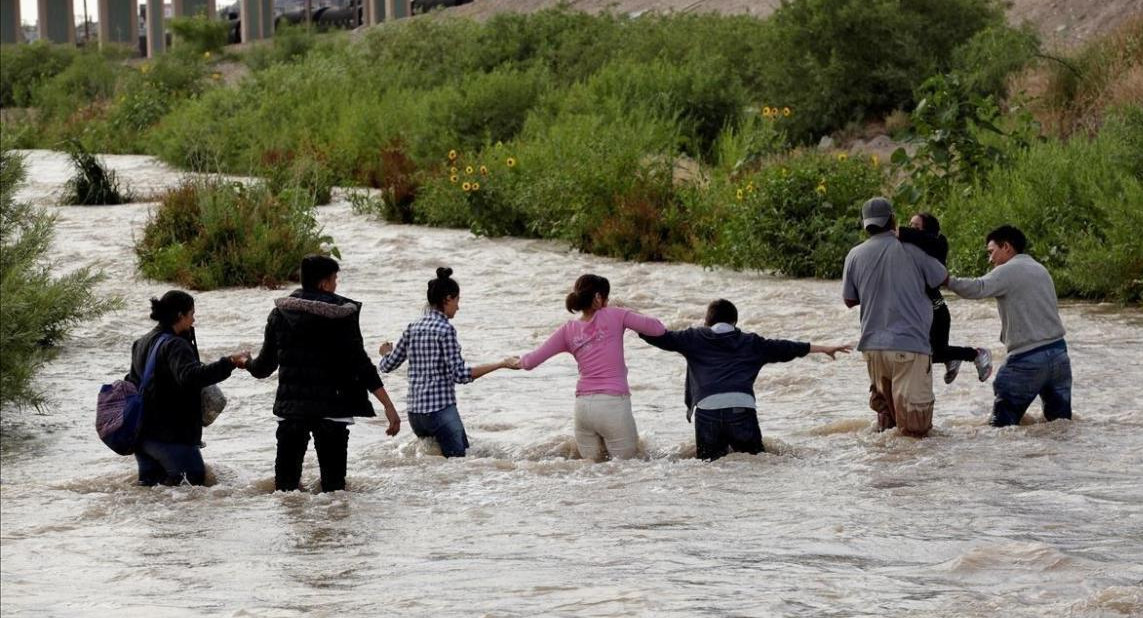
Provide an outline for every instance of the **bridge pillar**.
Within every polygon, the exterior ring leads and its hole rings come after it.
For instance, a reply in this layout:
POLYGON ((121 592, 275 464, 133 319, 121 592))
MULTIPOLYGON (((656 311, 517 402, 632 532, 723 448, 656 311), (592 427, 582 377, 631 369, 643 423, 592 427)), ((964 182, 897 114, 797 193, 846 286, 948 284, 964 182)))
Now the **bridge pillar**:
POLYGON ((153 57, 166 51, 166 42, 164 8, 164 0, 146 0, 145 6, 146 10, 145 29, 147 44, 147 57, 153 57))
POLYGON ((273 31, 273 7, 272 0, 239 0, 239 18, 241 22, 240 40, 244 43, 255 40, 272 37, 273 31))
POLYGON ((20 0, 0 0, 0 43, 7 44, 13 44, 23 42, 20 14, 20 0))
POLYGON ((192 17, 203 13, 209 20, 213 20, 217 17, 216 0, 173 0, 174 17, 192 17))
POLYGON ((411 4, 411 0, 384 0, 385 6, 384 17, 386 21, 408 17, 412 15, 411 4))
POLYGON ((43 40, 55 43, 68 43, 75 44, 74 0, 37 0, 39 37, 43 40))
POLYGON ((386 20, 386 0, 364 0, 364 6, 363 17, 364 25, 370 26, 378 24, 386 20))
POLYGON ((126 44, 135 47, 138 41, 137 0, 98 0, 99 21, 98 26, 99 45, 101 49, 107 44, 126 44))

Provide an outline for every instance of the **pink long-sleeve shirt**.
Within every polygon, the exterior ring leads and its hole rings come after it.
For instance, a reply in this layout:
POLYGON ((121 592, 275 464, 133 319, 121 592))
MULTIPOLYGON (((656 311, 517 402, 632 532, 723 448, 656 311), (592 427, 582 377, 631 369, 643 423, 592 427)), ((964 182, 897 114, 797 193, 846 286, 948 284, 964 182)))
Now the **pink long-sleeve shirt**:
POLYGON ((521 368, 531 370, 556 354, 567 352, 573 355, 578 365, 579 375, 575 396, 598 394, 625 395, 630 394, 623 348, 623 338, 626 328, 650 336, 660 336, 666 332, 664 325, 657 319, 642 315, 626 309, 605 307, 595 312, 589 321, 577 319, 570 320, 553 333, 545 343, 535 350, 521 357, 521 368))

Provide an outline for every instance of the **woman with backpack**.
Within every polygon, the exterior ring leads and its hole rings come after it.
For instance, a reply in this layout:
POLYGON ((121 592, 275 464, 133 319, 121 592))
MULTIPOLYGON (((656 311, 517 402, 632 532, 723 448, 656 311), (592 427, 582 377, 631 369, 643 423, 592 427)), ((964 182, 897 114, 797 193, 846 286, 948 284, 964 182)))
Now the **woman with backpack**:
POLYGON ((153 348, 155 361, 150 381, 142 391, 144 413, 135 453, 139 475, 138 484, 145 486, 189 484, 205 485, 205 468, 200 449, 203 422, 202 389, 227 379, 235 368, 244 368, 249 358, 248 352, 223 357, 210 364, 204 364, 200 360, 194 333, 195 310, 193 297, 185 292, 171 289, 158 299, 152 298, 150 318, 157 322, 155 328, 134 342, 132 350, 132 366, 126 380, 140 387, 153 348))

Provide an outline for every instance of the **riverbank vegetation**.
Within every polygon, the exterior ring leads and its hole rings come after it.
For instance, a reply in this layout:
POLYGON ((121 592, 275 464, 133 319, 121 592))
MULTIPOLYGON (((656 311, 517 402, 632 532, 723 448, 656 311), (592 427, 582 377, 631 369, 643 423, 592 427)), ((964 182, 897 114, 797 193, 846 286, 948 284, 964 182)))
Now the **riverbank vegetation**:
POLYGON ((43 396, 33 385, 33 377, 40 366, 52 356, 56 347, 73 327, 118 306, 118 300, 98 297, 93 288, 103 278, 99 272, 86 268, 77 269, 59 277, 55 274, 51 263, 46 260, 54 232, 54 216, 15 199, 15 190, 27 178, 22 159, 5 147, 0 153, 0 351, 0 406, 37 406, 43 402, 43 396))
MULTIPOLYGON (((1062 294, 1133 301, 1143 298, 1143 253, 1131 234, 1123 232, 1143 208, 1139 200, 1140 170, 1130 155, 1142 132, 1137 120, 1143 56, 1143 18, 1128 23, 1116 34, 1065 57, 1044 53, 1031 30, 1006 26, 1001 5, 991 0, 792 0, 767 19, 711 15, 589 15, 560 8, 529 15, 501 14, 484 22, 432 17, 387 24, 355 37, 290 31, 245 52, 241 69, 208 42, 186 43, 158 60, 125 65, 108 55, 72 52, 70 65, 48 48, 4 49, 4 103, 38 108, 13 125, 22 145, 46 147, 73 137, 95 152, 146 152, 186 169, 295 179, 322 200, 332 183, 376 188, 374 197, 355 200, 357 208, 398 222, 463 227, 480 234, 557 238, 585 251, 638 260, 680 260, 768 270, 794 276, 837 277, 846 250, 861 239, 856 224, 860 202, 876 192, 895 197, 901 216, 929 209, 948 222, 954 272, 983 273, 982 240, 988 226, 1005 220, 1029 229, 1033 255, 1052 267, 1062 294), (892 157, 813 148, 823 136, 854 133, 884 120, 896 136, 913 143, 892 157), (46 72, 36 74, 22 55, 45 58, 46 72), (77 74, 102 76, 87 88, 77 74), (1098 278, 1079 274, 1105 263, 1098 278)), ((184 28, 182 38, 192 40, 209 29, 184 28)))
POLYGON ((250 184, 208 178, 200 180, 192 179, 165 193, 149 219, 135 248, 142 274, 154 279, 171 281, 189 289, 206 290, 230 286, 277 286, 298 278, 297 267, 306 254, 337 252, 331 247, 332 239, 323 235, 314 217, 312 195, 303 188, 292 187, 276 192, 269 182, 250 184))

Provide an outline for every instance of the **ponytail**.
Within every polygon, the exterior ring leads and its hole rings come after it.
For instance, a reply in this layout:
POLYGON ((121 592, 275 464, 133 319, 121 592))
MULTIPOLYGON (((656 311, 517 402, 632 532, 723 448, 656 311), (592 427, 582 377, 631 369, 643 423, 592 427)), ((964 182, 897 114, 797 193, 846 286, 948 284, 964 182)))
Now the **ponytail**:
POLYGON ((567 295, 565 302, 566 309, 571 313, 586 311, 593 306, 595 295, 599 294, 604 300, 608 299, 610 288, 609 282, 606 278, 592 274, 586 274, 581 276, 576 280, 573 291, 567 295))

